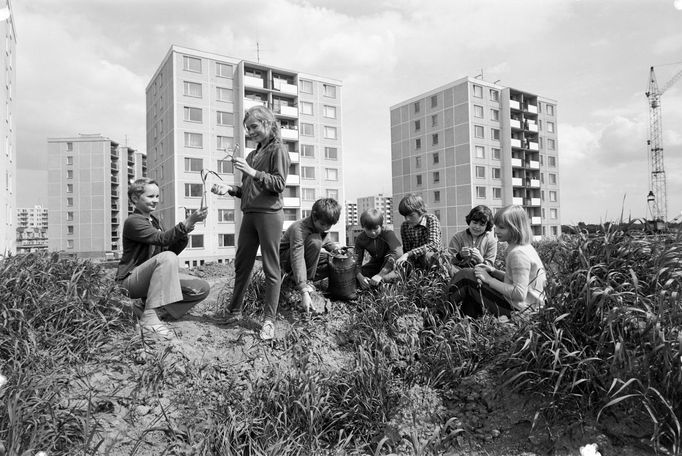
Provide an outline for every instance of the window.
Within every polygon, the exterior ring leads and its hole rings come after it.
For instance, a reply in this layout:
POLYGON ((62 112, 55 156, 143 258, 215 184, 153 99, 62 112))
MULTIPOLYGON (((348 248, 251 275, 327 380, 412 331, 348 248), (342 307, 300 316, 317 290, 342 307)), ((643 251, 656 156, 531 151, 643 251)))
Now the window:
POLYGON ((477 98, 481 98, 483 97, 482 92, 482 87, 477 85, 473 85, 473 96, 477 98))
POLYGON ((201 73, 201 59, 187 56, 183 56, 183 69, 187 71, 201 73))
POLYGON ((337 117, 336 111, 336 107, 334 106, 324 105, 323 109, 323 113, 324 117, 336 119, 337 117))
POLYGON ((431 95, 431 108, 434 108, 438 106, 438 99, 437 95, 433 95, 432 97, 431 95))
POLYGON ((539 137, 539 147, 540 149, 544 149, 543 137, 539 137))
POLYGON ((481 166, 476 166, 475 169, 475 174, 476 178, 485 178, 485 167, 481 166))
POLYGON ((439 153, 434 153, 432 154, 433 164, 438 164, 439 162, 439 153))
POLYGON ((192 122, 202 122, 202 109, 193 107, 184 107, 184 120, 192 122))
POLYGON ((475 157, 478 158, 485 158, 485 147, 483 146, 475 146, 475 157))
POLYGON ((188 197, 201 197, 202 195, 202 191, 203 189, 202 184, 197 184, 185 183, 185 196, 188 197))
POLYGON ((189 235, 189 240, 188 247, 191 248, 203 248, 204 246, 204 235, 202 234, 198 234, 196 235, 189 235))
POLYGON ((67 228, 67 234, 69 235, 73 235, 74 233, 74 226, 70 225, 68 225, 67 228))
POLYGON ((476 189, 476 197, 480 199, 485 199, 486 197, 486 187, 481 186, 477 186, 476 189))
POLYGON ((543 126, 541 125, 543 125, 542 120, 538 120, 538 130, 541 131, 543 130, 543 126))
POLYGON ((314 188, 302 188, 302 200, 305 201, 315 201, 316 199, 316 193, 314 188))
POLYGON ((313 167, 302 166, 301 169, 301 178, 304 179, 315 179, 315 168, 313 167))
POLYGON ((338 156, 338 153, 337 148, 333 147, 325 147, 325 159, 332 160, 337 160, 338 156))
POLYGON ((225 102, 232 102, 233 100, 233 92, 231 89, 220 87, 216 87, 216 96, 218 101, 225 102))
POLYGON ((549 167, 556 167, 556 157, 552 156, 548 156, 548 163, 549 167))
POLYGON ((416 103, 415 101, 413 105, 414 107, 414 113, 419 113, 420 111, 420 103, 418 100, 416 103))
POLYGON ((500 140, 500 130, 495 128, 491 128, 491 138, 494 140, 500 140))
POLYGON ((217 111, 217 124, 220 125, 233 125, 233 121, 234 117, 232 113, 225 112, 221 111, 217 111))
POLYGON ((416 175, 416 184, 417 186, 421 186, 422 184, 422 175, 416 175))
POLYGON ((545 177, 545 174, 543 173, 541 173, 540 176, 540 180, 543 185, 545 181, 544 175, 545 177))
POLYGON ((203 159, 199 158, 184 158, 184 167, 186 172, 200 172, 203 168, 203 159))
POLYGON ((415 167, 417 168, 421 168, 422 159, 423 158, 418 156, 416 157, 415 158, 415 167))
POLYGON ((552 202, 556 202, 557 200, 557 192, 555 191, 549 191, 549 201, 552 202))
POLYGON ((216 76, 228 78, 232 76, 232 65, 216 62, 216 76))
POLYGON ((73 193, 73 184, 67 184, 66 187, 66 192, 69 193, 73 193))
POLYGON ((552 173, 550 173, 549 176, 549 184, 551 184, 555 185, 557 182, 557 175, 552 173))
POLYGON ((203 148, 203 135, 199 133, 194 133, 184 132, 184 143, 185 147, 198 148, 203 148))
POLYGON ((67 179, 73 179, 73 170, 69 169, 68 171, 67 169, 67 179))
POLYGON ((66 150, 69 152, 73 151, 73 142, 67 142, 66 145, 66 150))
POLYGON ((558 212, 556 208, 550 208, 550 219, 557 219, 558 216, 558 212))
POLYGON ((420 149, 421 147, 421 138, 416 138, 415 141, 415 147, 416 149, 420 149))
POLYGON ((312 94, 313 92, 313 85, 312 81, 308 80, 304 80, 302 79, 300 80, 299 81, 299 87, 301 92, 306 93, 312 94))
POLYGON ((217 172, 220 174, 229 174, 234 173, 234 169, 233 162, 230 160, 218 160, 217 163, 217 172))
POLYGON ((67 156, 66 159, 66 164, 69 165, 73 165, 73 156, 67 156))
POLYGON ((474 105, 474 117, 481 118, 483 118, 483 107, 478 105, 474 105))
POLYGON ((490 116, 491 120, 495 121, 499 121, 499 110, 495 109, 491 109, 490 112, 490 116))
POLYGON ((74 247, 74 241, 72 240, 67 240, 67 248, 69 249, 73 249, 74 247))
POLYGON ((439 139, 438 134, 433 134, 432 137, 432 145, 438 145, 439 139))
POLYGON ((435 114, 431 116, 431 126, 433 127, 437 127, 438 123, 438 116, 439 115, 435 114))
POLYGON ((489 92, 489 96, 490 100, 498 102, 499 100, 499 93, 498 91, 494 89, 490 89, 489 92))
POLYGON ((434 183, 438 183, 440 180, 440 173, 438 171, 434 171, 436 172, 433 172, 433 181, 434 183))
POLYGON ((552 116, 554 116, 554 106, 552 105, 547 104, 546 107, 546 111, 547 115, 552 116))
POLYGON ((492 168, 492 178, 495 179, 501 179, 501 169, 499 168, 492 168))
POLYGON ((502 199, 502 189, 498 187, 494 187, 492 188, 493 194, 493 199, 502 199))
POLYGON ((218 235, 219 239, 219 247, 234 247, 235 243, 235 235, 233 234, 220 234, 218 235))
POLYGON ((484 137, 484 128, 483 126, 475 125, 474 128, 474 137, 479 139, 483 139, 484 137))
POLYGON ((324 89, 324 96, 332 98, 336 98, 337 94, 336 93, 336 86, 325 84, 323 85, 324 89))
POLYGON ((74 219, 74 212, 67 212, 66 216, 66 220, 69 221, 73 221, 74 219))
POLYGON ((334 168, 325 168, 325 180, 332 181, 337 181, 338 179, 338 170, 334 168))
POLYGON ((314 128, 313 124, 303 123, 300 124, 301 130, 301 135, 304 136, 314 136, 314 128))
POLYGON ((554 123, 552 122, 547 122, 547 130, 548 132, 553 133, 554 131, 554 123))
POLYGON ((420 120, 415 120, 414 123, 414 127, 415 131, 419 131, 421 128, 421 124, 420 120))
POLYGON ((312 145, 305 144, 301 144, 301 156, 303 157, 314 158, 314 146, 312 145))
MULTIPOLYGON (((301 214, 302 218, 306 218, 310 216, 312 211, 309 209, 301 209, 301 214)), ((296 218, 293 220, 297 220, 296 218)))
POLYGON ((501 158, 501 152, 499 148, 493 148, 491 149, 492 153, 492 158, 498 160, 502 159, 501 158))
POLYGON ((72 207, 73 205, 73 197, 67 197, 66 200, 66 206, 68 207, 72 207))
POLYGON ((338 201, 339 192, 338 189, 327 189, 326 192, 326 197, 334 199, 338 201))
POLYGON ((337 129, 336 127, 324 126, 324 137, 327 139, 337 139, 337 129))
POLYGON ((313 103, 310 102, 300 101, 300 109, 302 114, 309 115, 313 115, 313 103))
POLYGON ((440 200, 440 191, 434 191, 434 200, 435 202, 439 202, 440 200))
POLYGON ((231 149, 233 146, 233 141, 230 137, 222 136, 217 136, 217 150, 227 151, 231 149))
POLYGON ((232 209, 218 209, 218 221, 221 222, 234 222, 235 218, 235 211, 232 209))

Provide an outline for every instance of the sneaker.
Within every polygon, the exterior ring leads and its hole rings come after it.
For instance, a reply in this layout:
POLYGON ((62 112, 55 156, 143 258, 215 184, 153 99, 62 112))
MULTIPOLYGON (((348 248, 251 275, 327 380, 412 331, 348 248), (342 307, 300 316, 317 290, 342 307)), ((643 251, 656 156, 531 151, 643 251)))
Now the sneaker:
POLYGON ((265 341, 267 340, 271 340, 273 339, 275 334, 275 330, 274 323, 270 320, 265 320, 261 329, 260 334, 260 338, 265 341))

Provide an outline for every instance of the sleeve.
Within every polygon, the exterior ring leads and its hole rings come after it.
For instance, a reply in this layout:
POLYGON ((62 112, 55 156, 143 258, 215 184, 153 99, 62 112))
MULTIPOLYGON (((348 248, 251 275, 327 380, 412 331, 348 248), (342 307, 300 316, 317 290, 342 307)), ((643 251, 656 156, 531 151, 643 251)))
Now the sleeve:
POLYGON ((423 255, 430 251, 436 252, 441 249, 441 235, 440 224, 437 218, 434 215, 426 214, 427 220, 428 240, 426 244, 415 248, 409 251, 410 257, 415 257, 423 255))
POLYGON ((124 223, 123 236, 137 243, 149 244, 167 247, 176 253, 182 251, 187 244, 187 232, 183 222, 179 223, 169 230, 161 231, 152 226, 144 217, 128 217, 124 223))
POLYGON ((391 256, 395 259, 399 258, 403 253, 402 245, 396 235, 392 230, 386 230, 384 238, 388 244, 389 250, 387 256, 391 256))
POLYGON ((448 246, 448 251, 453 257, 452 263, 459 266, 464 265, 468 262, 460 256, 460 252, 463 246, 461 242, 461 238, 457 233, 451 239, 448 246))
POLYGON ((281 144, 275 144, 270 163, 270 169, 266 171, 258 170, 254 178, 263 188, 274 193, 282 193, 286 186, 286 180, 289 172, 290 160, 288 153, 281 144))
POLYGON ((497 254, 498 244, 497 240, 493 234, 490 231, 487 237, 486 250, 482 254, 484 259, 484 263, 489 265, 494 266, 496 260, 497 254))
POLYGON ((359 235, 355 240, 354 250, 355 256, 356 264, 358 267, 358 271, 359 273, 359 269, 363 262, 365 249, 362 246, 362 245, 360 237, 359 235))
POLYGON ((241 198, 242 196, 242 186, 235 186, 233 187, 237 190, 235 191, 228 191, 228 193, 229 195, 234 197, 241 198))
POLYGON ((413 245, 413 244, 410 239, 410 237, 407 231, 409 227, 409 225, 405 222, 404 221, 401 225, 401 236, 404 252, 408 252, 412 249, 413 245))
POLYGON ((290 233, 290 244, 289 253, 293 279, 298 289, 301 290, 307 286, 307 270, 305 260, 305 240, 300 226, 294 226, 290 233))

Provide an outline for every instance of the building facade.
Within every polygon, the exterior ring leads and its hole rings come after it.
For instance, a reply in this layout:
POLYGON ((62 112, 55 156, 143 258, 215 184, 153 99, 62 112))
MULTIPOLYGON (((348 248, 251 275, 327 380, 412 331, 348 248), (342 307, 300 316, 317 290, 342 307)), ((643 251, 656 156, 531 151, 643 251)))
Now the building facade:
POLYGON ((48 202, 49 212, 48 245, 50 251, 59 251, 87 258, 118 258, 122 250, 121 234, 124 220, 132 210, 127 194, 129 182, 139 177, 144 177, 146 157, 137 151, 98 134, 61 138, 48 138, 48 202))
POLYGON ((347 226, 358 225, 359 223, 358 205, 356 202, 346 201, 344 206, 346 221, 347 226))
POLYGON ((363 197, 357 199, 357 212, 359 217, 365 210, 372 209, 379 209, 384 215, 384 225, 388 227, 393 225, 393 218, 392 197, 381 194, 363 197))
POLYGON ((16 177, 17 173, 16 156, 16 131, 14 119, 16 76, 16 35, 11 4, 10 0, 3 0, 0 4, 0 32, 5 38, 4 52, 0 53, 0 64, 4 69, 4 83, 0 85, 0 99, 6 107, 2 111, 0 125, 0 172, 2 176, 3 188, 0 192, 0 237, 0 259, 16 252, 17 225, 15 225, 16 217, 16 177))
MULTIPOLYGON (((472 207, 483 203, 495 211, 509 204, 523 205, 529 215, 535 240, 545 236, 558 236, 561 231, 560 211, 557 106, 555 101, 527 92, 494 84, 480 79, 466 77, 390 107, 393 197, 398 201, 410 192, 423 196, 429 210, 441 220, 444 245, 457 232, 466 226, 465 217, 472 207)), ((403 222, 395 206, 394 219, 403 222)))
MULTIPOLYGON (((229 155, 245 156, 257 146, 246 138, 242 120, 246 109, 259 104, 267 106, 274 111, 281 128, 283 142, 289 151, 291 164, 284 194, 285 229, 295 221, 309 215, 315 199, 330 197, 343 202, 341 89, 340 81, 212 53, 172 46, 159 66, 146 89, 147 111, 147 149, 150 176, 160 182, 161 196, 158 214, 167 227, 185 219, 188 210, 198 210, 204 196, 209 212, 206 221, 191 232, 189 245, 181 255, 181 259, 189 268, 208 262, 222 262, 234 258, 241 219, 240 200, 229 196, 219 197, 210 193, 210 186, 216 182, 238 185, 241 177, 235 173, 229 155)), ((345 213, 331 231, 333 240, 345 239, 345 213)))
POLYGON ((48 250, 47 238, 48 230, 48 209, 38 205, 31 208, 17 208, 16 251, 17 254, 48 250))

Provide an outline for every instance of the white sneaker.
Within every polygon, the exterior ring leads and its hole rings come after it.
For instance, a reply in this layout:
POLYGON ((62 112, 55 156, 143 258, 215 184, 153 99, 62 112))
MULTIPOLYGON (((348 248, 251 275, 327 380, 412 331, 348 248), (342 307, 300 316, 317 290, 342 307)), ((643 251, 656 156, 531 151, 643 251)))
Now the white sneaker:
POLYGON ((275 328, 274 323, 270 320, 265 320, 262 327, 260 332, 260 336, 261 340, 271 340, 274 338, 275 332, 275 328))

